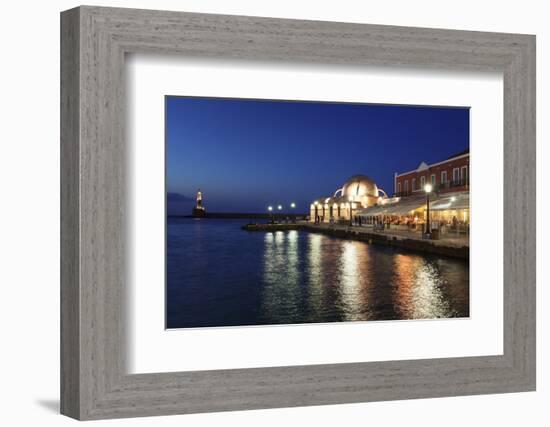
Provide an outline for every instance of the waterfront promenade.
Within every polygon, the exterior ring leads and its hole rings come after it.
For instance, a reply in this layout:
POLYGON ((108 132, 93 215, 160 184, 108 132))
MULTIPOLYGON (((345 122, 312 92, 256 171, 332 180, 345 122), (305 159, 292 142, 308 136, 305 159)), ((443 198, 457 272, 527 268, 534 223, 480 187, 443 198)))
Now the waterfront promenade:
POLYGON ((373 244, 379 244, 398 247, 419 252, 430 253, 465 259, 469 259, 469 235, 460 235, 450 232, 443 234, 436 240, 429 240, 423 239, 421 233, 413 231, 392 229, 376 230, 368 226, 352 226, 340 224, 319 224, 303 221, 294 223, 250 224, 243 226, 244 231, 282 231, 298 229, 326 234, 336 237, 358 240, 373 244))
MULTIPOLYGON (((399 230, 392 228, 381 230, 376 230, 371 226, 359 226, 355 225, 350 227, 349 225, 318 224, 307 223, 308 228, 321 229, 325 229, 344 230, 348 232, 355 233, 374 234, 397 239, 404 239, 423 240, 420 231, 399 230)), ((469 246, 469 236, 465 234, 457 234, 453 232, 448 232, 442 235, 441 235, 439 239, 429 241, 435 245, 459 247, 469 246)))

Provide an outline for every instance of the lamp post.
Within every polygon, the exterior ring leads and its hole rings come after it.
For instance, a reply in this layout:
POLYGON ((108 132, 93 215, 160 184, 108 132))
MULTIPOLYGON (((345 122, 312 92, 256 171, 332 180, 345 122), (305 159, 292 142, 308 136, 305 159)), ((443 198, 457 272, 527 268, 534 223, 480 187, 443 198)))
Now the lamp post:
POLYGON ((272 206, 268 206, 268 210, 270 213, 271 222, 273 223, 274 222, 273 219, 273 208, 272 206))
POLYGON ((426 226, 426 234, 430 239, 431 237, 430 220, 429 199, 430 194, 432 190, 432 185, 428 183, 424 187, 424 189, 426 193, 427 215, 426 226))
MULTIPOLYGON (((291 210, 295 210, 294 209, 296 206, 297 205, 293 202, 291 202, 290 206, 291 210)), ((292 217, 292 221, 295 223, 296 221, 296 217, 293 211, 292 217)))

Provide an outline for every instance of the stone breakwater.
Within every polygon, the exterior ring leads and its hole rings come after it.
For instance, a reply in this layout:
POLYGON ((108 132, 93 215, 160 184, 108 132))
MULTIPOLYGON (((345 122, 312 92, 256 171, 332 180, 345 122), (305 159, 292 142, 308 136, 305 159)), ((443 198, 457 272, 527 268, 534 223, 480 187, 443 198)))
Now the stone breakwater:
POLYGON ((469 246, 467 238, 457 239, 450 239, 430 240, 422 239, 420 235, 416 236, 412 233, 400 233, 389 230, 374 232, 371 228, 359 227, 318 225, 304 222, 298 222, 296 223, 254 224, 246 224, 242 228, 247 231, 278 231, 303 230, 311 232, 320 233, 335 237, 360 241, 370 244, 374 244, 397 247, 411 251, 434 254, 463 259, 469 259, 469 246))

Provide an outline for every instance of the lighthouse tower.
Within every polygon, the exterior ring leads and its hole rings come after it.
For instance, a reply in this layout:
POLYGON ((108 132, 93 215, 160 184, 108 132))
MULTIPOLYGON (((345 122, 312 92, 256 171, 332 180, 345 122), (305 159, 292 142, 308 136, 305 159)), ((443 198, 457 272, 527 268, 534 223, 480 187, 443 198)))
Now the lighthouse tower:
POLYGON ((196 196, 196 204, 192 211, 192 216, 195 217, 202 217, 205 215, 206 211, 202 203, 202 193, 200 189, 198 189, 196 196))

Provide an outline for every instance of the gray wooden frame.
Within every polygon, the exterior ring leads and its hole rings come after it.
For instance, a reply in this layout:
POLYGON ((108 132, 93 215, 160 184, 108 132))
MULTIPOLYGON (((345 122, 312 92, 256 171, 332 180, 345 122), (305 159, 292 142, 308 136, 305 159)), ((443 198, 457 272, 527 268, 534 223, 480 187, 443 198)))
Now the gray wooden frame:
POLYGON ((79 419, 93 419, 284 407, 535 390, 535 36, 507 34, 186 13, 93 7, 84 6, 61 13, 61 324, 61 413, 79 419), (125 368, 125 220, 124 57, 129 52, 169 53, 198 57, 235 58, 356 65, 366 64, 441 68, 455 70, 487 70, 504 72, 504 355, 493 356, 205 371, 127 375, 125 368))

